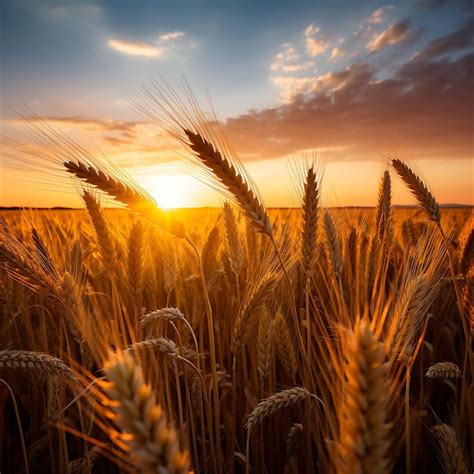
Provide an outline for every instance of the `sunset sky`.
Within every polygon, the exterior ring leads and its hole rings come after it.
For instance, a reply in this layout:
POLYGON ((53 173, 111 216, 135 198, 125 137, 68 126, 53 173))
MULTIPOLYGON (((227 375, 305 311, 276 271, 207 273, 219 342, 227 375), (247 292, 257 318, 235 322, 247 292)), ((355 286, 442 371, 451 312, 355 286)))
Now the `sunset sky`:
MULTIPOLYGON (((317 149, 324 171, 324 203, 328 205, 375 205, 378 181, 387 163, 386 157, 395 154, 409 161, 429 184, 440 203, 474 203, 473 146, 474 9, 471 1, 415 0, 389 3, 374 1, 203 1, 88 1, 0 0, 1 20, 1 126, 4 136, 26 129, 28 120, 18 115, 26 106, 95 152, 99 149, 130 172, 165 207, 217 205, 222 199, 191 176, 175 145, 133 108, 129 100, 152 77, 161 76, 172 84, 181 84, 184 75, 206 110, 208 94, 228 137, 260 189, 267 206, 296 205, 290 169, 299 160, 304 149, 308 155, 317 149)), ((0 205, 81 205, 76 198, 35 177, 34 170, 15 170, 14 159, 2 157, 0 165, 0 205)), ((395 203, 412 203, 412 199, 396 179, 395 203)))

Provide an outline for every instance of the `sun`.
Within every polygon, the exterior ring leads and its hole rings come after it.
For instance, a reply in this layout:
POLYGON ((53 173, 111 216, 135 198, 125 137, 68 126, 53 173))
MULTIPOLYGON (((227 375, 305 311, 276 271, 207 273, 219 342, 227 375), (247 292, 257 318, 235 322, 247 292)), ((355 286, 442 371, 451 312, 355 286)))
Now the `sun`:
POLYGON ((163 209, 172 209, 193 206, 189 193, 190 185, 188 176, 182 175, 168 175, 156 175, 148 179, 151 184, 150 191, 152 195, 156 200, 159 206, 163 209))

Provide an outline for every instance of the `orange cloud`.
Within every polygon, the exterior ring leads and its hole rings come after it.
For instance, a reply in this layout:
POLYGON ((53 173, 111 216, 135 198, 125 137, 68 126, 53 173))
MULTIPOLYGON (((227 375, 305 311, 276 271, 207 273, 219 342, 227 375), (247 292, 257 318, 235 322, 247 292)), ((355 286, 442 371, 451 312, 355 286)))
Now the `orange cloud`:
POLYGON ((282 49, 275 57, 273 62, 271 63, 270 68, 272 71, 291 72, 298 72, 310 69, 315 66, 313 61, 308 61, 300 62, 298 61, 301 57, 297 50, 290 43, 285 43, 282 47, 282 49))
POLYGON ((407 40, 410 36, 410 20, 406 19, 405 20, 395 23, 391 25, 385 30, 379 33, 374 34, 370 41, 366 45, 367 49, 372 52, 375 52, 388 45, 395 45, 403 42, 407 40))
POLYGON ((320 28, 313 24, 310 24, 304 31, 306 39, 306 47, 307 51, 310 56, 316 56, 321 54, 325 52, 328 46, 327 42, 320 38, 316 38, 316 36, 319 32, 320 28))
POLYGON ((366 159, 378 151, 393 149, 395 143, 401 139, 409 150, 421 158, 443 158, 472 159, 473 154, 471 117, 474 106, 474 97, 471 92, 471 72, 474 67, 474 53, 452 60, 422 60, 409 62, 401 66, 391 79, 379 80, 374 69, 364 63, 355 64, 346 69, 314 78, 301 78, 300 83, 292 83, 290 78, 280 79, 283 85, 294 92, 299 88, 304 90, 301 94, 293 93, 284 105, 242 115, 226 121, 225 128, 232 142, 247 160, 273 158, 305 149, 337 146, 347 147, 339 159, 353 158, 366 159))
POLYGON ((331 61, 335 61, 343 57, 344 57, 344 52, 341 48, 337 47, 336 47, 332 49, 332 50, 330 58, 331 61))

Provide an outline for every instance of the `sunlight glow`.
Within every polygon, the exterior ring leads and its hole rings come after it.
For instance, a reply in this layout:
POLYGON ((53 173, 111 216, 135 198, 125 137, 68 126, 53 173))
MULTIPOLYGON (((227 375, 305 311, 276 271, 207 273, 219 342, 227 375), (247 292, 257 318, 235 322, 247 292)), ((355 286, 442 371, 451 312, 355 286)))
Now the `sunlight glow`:
POLYGON ((191 199, 189 194, 190 188, 190 182, 191 178, 185 175, 176 175, 171 174, 167 175, 158 175, 150 176, 147 180, 148 188, 160 207, 164 209, 169 209, 185 207, 192 205, 191 199))

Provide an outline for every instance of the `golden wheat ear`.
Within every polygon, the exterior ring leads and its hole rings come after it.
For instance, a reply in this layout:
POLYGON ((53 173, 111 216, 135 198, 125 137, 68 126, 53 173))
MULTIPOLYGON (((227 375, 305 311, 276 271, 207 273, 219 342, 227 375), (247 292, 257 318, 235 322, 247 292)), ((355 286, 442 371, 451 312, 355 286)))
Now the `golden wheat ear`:
POLYGON ((420 205, 428 215, 429 219, 439 224, 441 218, 440 211, 440 207, 435 198, 428 188, 418 175, 413 172, 406 164, 399 159, 393 159, 392 164, 400 177, 408 187, 420 205))
POLYGON ((199 166, 195 174, 204 182, 220 192, 239 206, 242 212, 257 230, 273 239, 273 228, 263 202, 255 185, 239 158, 226 139, 224 133, 216 116, 209 117, 201 110, 193 93, 188 86, 184 92, 184 100, 170 87, 165 84, 154 81, 150 88, 143 88, 142 101, 133 101, 139 111, 149 118, 161 128, 174 137, 191 152, 190 160, 199 166))
POLYGON ((308 168, 304 184, 304 191, 302 205, 303 222, 301 246, 301 258, 303 269, 307 278, 311 278, 315 270, 317 257, 317 240, 318 218, 319 190, 317 176, 312 166, 308 168))
POLYGON ((311 396, 309 391, 302 387, 294 387, 274 394, 259 402, 249 416, 246 423, 246 429, 249 434, 253 431, 255 427, 265 419, 278 411, 283 409, 297 402, 305 399, 311 396))
POLYGON ((392 219, 391 196, 391 180, 389 171, 385 171, 379 187, 379 193, 377 210, 376 215, 376 223, 378 236, 382 240, 386 237, 392 240, 392 219))
POLYGON ((107 403, 112 418, 120 431, 120 439, 129 449, 131 464, 143 472, 164 472, 178 474, 188 474, 188 456, 186 452, 180 451, 177 435, 173 427, 168 425, 164 411, 156 402, 155 396, 150 386, 145 383, 141 368, 135 362, 131 355, 126 353, 118 353, 111 356, 104 368, 105 375, 108 382, 105 386, 105 390, 109 399, 107 403))
POLYGON ((343 385, 343 397, 338 415, 339 421, 339 441, 338 472, 349 473, 355 472, 372 473, 388 473, 390 461, 389 455, 390 441, 388 419, 389 395, 389 382, 385 351, 382 345, 378 343, 367 321, 363 320, 357 323, 353 332, 349 333, 346 343, 346 362, 344 368, 345 377, 343 385))

